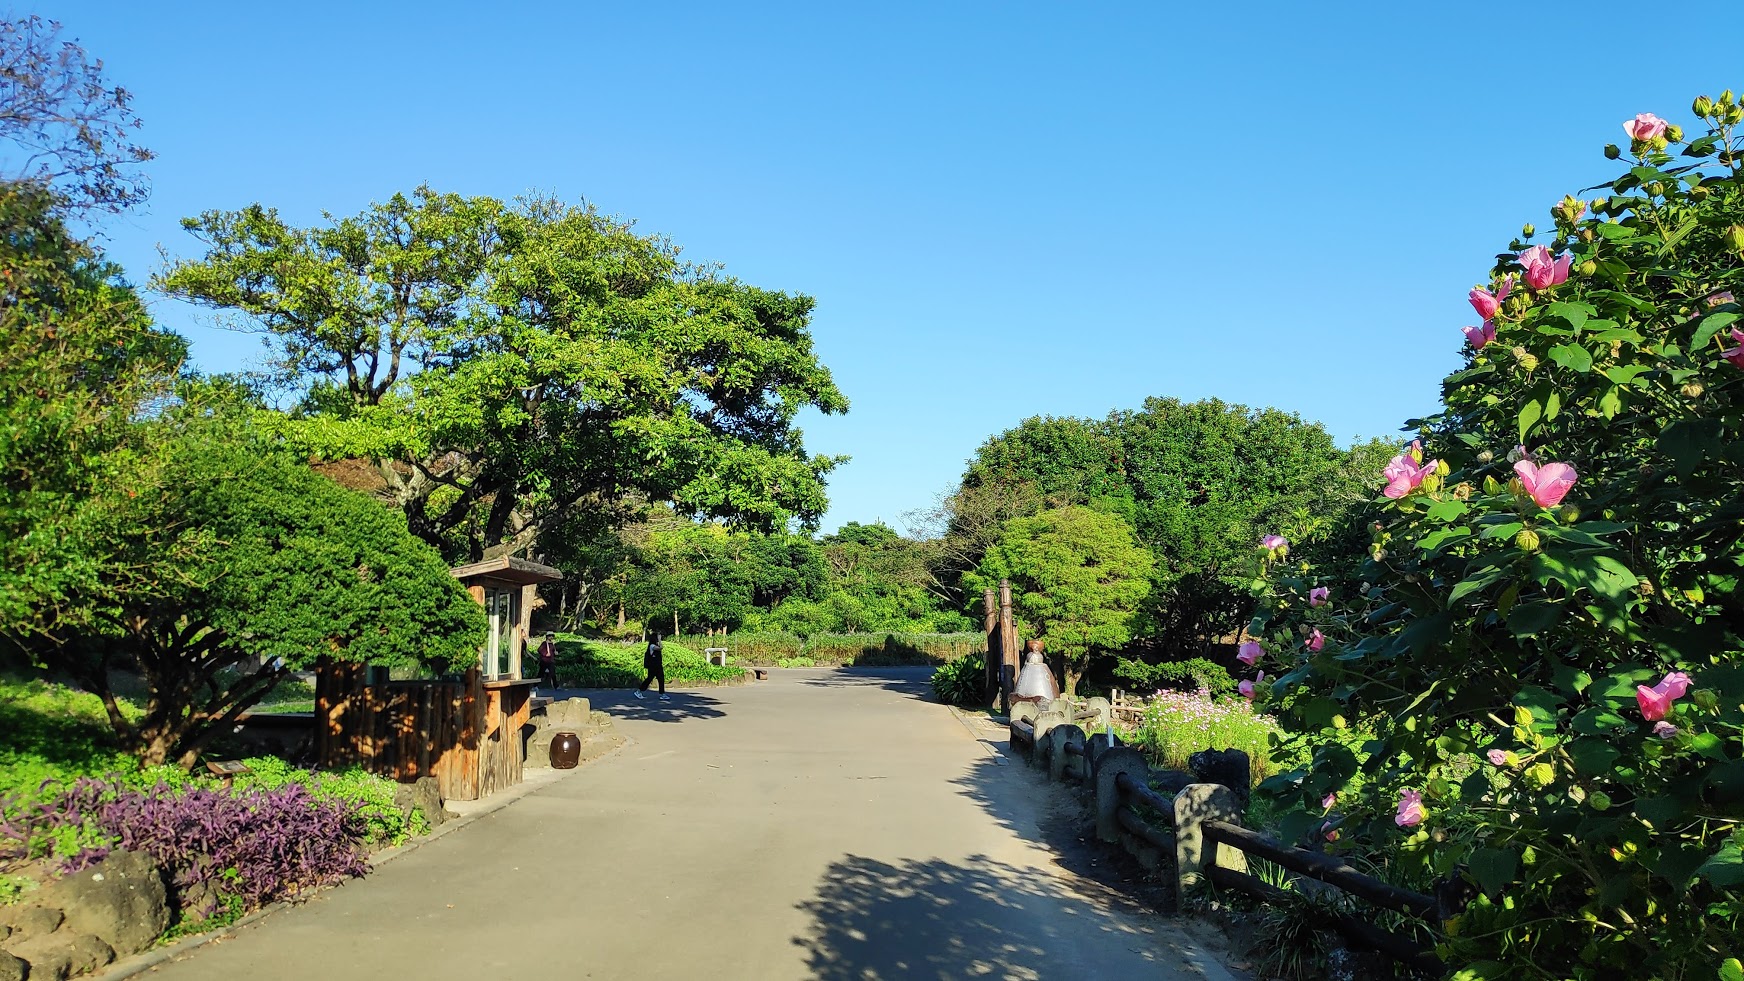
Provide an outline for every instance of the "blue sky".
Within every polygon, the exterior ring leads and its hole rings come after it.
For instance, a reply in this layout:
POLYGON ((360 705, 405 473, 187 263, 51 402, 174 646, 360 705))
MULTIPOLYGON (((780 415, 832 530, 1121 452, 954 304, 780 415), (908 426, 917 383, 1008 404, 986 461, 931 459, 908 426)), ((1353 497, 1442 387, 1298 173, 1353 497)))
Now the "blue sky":
MULTIPOLYGON (((305 224, 428 182, 440 190, 509 197, 531 190, 595 202, 755 285, 815 295, 817 349, 854 405, 848 416, 804 420, 810 449, 855 458, 832 478, 828 528, 846 521, 899 520, 952 486, 980 442, 1034 414, 1101 416, 1154 395, 1276 406, 1324 423, 1338 440, 1394 433, 1405 419, 1432 411, 1473 316, 1463 296, 1525 220, 1547 227, 1550 204, 1614 173, 1599 151, 1637 111, 1688 123, 1691 97, 1744 86, 1743 66, 1690 55, 1687 17, 1638 18, 1639 4, 1583 3, 1577 24, 1562 5, 1462 3, 1183 3, 141 4, 61 2, 43 5, 136 96, 155 192, 145 208, 107 225, 111 254, 140 282, 169 254, 193 252, 179 217, 262 202, 305 224)), ((259 355, 257 338, 213 329, 209 315, 159 297, 156 316, 190 337, 201 368, 235 370, 259 355)))

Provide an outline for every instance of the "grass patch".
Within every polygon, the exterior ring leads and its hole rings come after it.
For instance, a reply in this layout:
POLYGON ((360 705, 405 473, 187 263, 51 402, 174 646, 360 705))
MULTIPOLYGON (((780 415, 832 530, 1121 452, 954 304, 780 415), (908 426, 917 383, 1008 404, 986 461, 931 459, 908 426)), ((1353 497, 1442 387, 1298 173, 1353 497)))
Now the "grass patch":
MULTIPOLYGON (((557 674, 560 686, 575 688, 636 688, 644 678, 643 657, 645 644, 624 644, 586 639, 570 634, 558 635, 557 674)), ((698 650, 678 643, 663 642, 665 675, 669 686, 710 686, 739 684, 745 681, 745 672, 739 667, 720 667, 708 664, 698 650)))

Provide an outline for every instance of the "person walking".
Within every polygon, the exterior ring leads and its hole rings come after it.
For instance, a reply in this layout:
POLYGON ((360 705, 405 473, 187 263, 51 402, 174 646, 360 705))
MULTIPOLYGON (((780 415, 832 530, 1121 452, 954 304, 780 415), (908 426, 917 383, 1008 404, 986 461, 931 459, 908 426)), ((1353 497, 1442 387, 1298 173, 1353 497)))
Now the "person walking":
POLYGON ((651 633, 644 657, 644 666, 647 674, 634 696, 641 699, 651 683, 658 680, 660 700, 671 700, 665 689, 665 682, 663 659, 663 649, 659 633, 651 633))
POLYGON ((555 661, 556 651, 554 632, 547 631, 537 653, 540 670, 541 683, 554 691, 558 686, 557 682, 555 661))

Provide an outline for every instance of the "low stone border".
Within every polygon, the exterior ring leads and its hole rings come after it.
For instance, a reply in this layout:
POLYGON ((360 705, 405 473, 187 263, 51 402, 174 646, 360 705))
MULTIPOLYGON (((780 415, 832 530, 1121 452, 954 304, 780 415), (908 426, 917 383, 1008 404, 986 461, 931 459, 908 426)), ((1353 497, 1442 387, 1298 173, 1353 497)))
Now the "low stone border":
MULTIPOLYGON (((276 902, 246 915, 231 924, 120 960, 81 978, 110 981, 134 977, 165 963, 179 958, 204 945, 224 939, 278 912, 295 907, 327 890, 351 884, 346 882, 340 886, 330 886, 305 896, 276 902)), ((519 784, 513 789, 494 795, 479 806, 445 822, 429 834, 372 854, 368 860, 372 870, 412 852, 454 831, 488 816, 542 788, 585 769, 586 764, 571 770, 546 770, 555 775, 547 779, 519 784)), ((616 747, 588 762, 593 763, 614 756, 633 743, 633 739, 625 735, 616 747)))

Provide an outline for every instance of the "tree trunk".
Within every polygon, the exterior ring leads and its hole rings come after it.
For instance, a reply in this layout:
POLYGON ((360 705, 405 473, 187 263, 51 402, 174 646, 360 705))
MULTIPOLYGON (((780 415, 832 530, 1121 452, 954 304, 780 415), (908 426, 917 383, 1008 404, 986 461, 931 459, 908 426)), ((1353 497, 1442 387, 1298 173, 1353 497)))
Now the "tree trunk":
POLYGON ((1084 673, 1071 662, 1062 660, 1063 673, 1065 681, 1064 696, 1069 699, 1076 698, 1076 689, 1078 682, 1084 673))
POLYGON ((626 615, 625 606, 623 601, 620 597, 617 608, 617 627, 620 632, 626 627, 626 615))
POLYGON ((673 628, 671 636, 673 637, 677 637, 679 633, 679 620, 677 611, 675 610, 673 614, 673 628))

